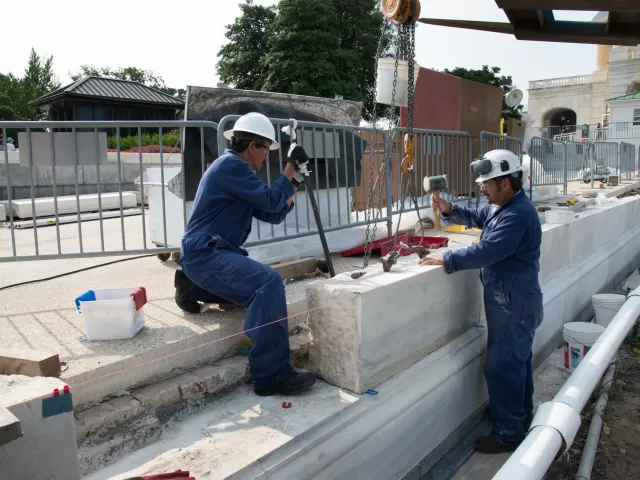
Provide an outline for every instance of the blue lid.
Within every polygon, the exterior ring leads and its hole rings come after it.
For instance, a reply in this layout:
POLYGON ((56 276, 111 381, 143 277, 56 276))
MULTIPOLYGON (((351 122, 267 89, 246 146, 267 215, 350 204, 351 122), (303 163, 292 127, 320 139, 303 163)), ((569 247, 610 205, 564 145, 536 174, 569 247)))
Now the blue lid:
POLYGON ((77 310, 80 310, 80 301, 85 301, 83 302, 92 301, 96 301, 96 296, 94 291, 92 290, 88 290, 88 291, 79 296, 75 299, 75 302, 77 310))

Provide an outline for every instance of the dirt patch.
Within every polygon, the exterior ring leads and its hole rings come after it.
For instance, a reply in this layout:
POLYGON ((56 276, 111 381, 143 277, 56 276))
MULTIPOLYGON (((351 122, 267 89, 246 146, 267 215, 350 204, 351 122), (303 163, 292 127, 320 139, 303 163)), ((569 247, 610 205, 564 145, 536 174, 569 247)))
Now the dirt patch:
MULTIPOLYGON (((633 345, 625 342, 618 353, 615 376, 604 418, 604 424, 601 435, 594 467, 591 476, 591 480, 635 480, 639 478, 640 466, 640 398, 640 357, 632 352, 633 345)), ((568 454, 552 466, 545 478, 549 480, 573 480, 578 467, 599 389, 596 389, 592 398, 583 411, 581 428, 568 454)))

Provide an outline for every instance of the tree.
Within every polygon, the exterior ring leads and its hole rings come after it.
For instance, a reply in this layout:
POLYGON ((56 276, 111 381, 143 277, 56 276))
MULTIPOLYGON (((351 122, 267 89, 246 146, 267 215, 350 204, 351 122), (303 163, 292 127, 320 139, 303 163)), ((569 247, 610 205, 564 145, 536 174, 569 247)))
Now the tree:
POLYGON ((273 6, 267 7, 253 4, 252 0, 247 0, 246 3, 240 5, 241 15, 235 19, 234 23, 226 26, 227 31, 225 35, 229 42, 221 48, 217 55, 220 59, 216 65, 218 74, 223 82, 230 84, 240 89, 251 90, 261 90, 265 82, 266 74, 262 61, 268 53, 268 40, 271 34, 273 25, 277 15, 277 7, 273 6))
MULTIPOLYGON (((460 67, 454 68, 453 70, 445 69, 444 73, 474 81, 496 86, 501 88, 505 94, 514 89, 511 76, 500 76, 501 69, 498 67, 491 67, 484 65, 481 70, 468 69, 460 67)), ((510 118, 521 119, 522 115, 523 105, 519 105, 513 108, 507 106, 503 94, 503 111, 502 115, 505 119, 510 118)))
POLYGON ((160 76, 156 76, 152 71, 140 69, 136 67, 128 67, 112 69, 108 67, 97 68, 92 65, 81 65, 80 71, 69 75, 74 82, 85 76, 94 76, 112 78, 131 81, 140 83, 180 99, 184 101, 186 93, 186 89, 176 89, 166 86, 165 82, 160 76))
POLYGON ((342 0, 280 0, 277 7, 266 7, 255 5, 249 1, 241 5, 242 14, 233 24, 228 26, 226 35, 230 42, 219 51, 218 73, 223 81, 231 84, 237 88, 326 97, 331 98, 341 94, 345 99, 364 102, 363 116, 367 119, 371 117, 375 95, 373 88, 375 76, 375 58, 382 29, 382 54, 389 53, 394 43, 394 34, 390 22, 386 22, 380 10, 379 0, 359 0, 346 2, 342 0))

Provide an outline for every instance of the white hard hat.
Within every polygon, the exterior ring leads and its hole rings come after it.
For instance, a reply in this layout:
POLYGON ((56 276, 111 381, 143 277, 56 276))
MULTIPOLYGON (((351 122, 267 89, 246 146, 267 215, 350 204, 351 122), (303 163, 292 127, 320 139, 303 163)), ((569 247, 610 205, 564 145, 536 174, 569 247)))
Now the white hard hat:
POLYGON ((475 173, 481 173, 475 182, 480 183, 499 177, 510 175, 522 171, 519 157, 509 150, 493 150, 488 152, 474 163, 482 164, 486 165, 483 169, 477 168, 475 173))
POLYGON ((230 140, 234 133, 235 132, 244 132, 254 134, 265 138, 271 141, 271 150, 277 150, 279 146, 275 136, 275 128, 269 119, 263 114, 256 112, 251 112, 239 118, 236 122, 233 128, 224 132, 224 137, 230 140))

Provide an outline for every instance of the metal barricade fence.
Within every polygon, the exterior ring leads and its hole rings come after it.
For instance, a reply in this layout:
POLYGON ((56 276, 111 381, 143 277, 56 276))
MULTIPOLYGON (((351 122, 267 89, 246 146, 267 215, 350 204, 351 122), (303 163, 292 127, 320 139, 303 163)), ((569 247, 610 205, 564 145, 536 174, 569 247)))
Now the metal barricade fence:
POLYGON ((157 254, 166 258, 179 249, 181 233, 187 224, 188 199, 186 195, 206 169, 204 139, 218 128, 212 121, 148 121, 0 122, 0 130, 6 139, 8 129, 25 131, 18 134, 19 152, 0 152, 0 192, 8 219, 0 219, 4 228, 0 228, 0 262, 146 254, 157 254), (183 150, 185 134, 194 134, 203 140, 196 156, 186 165, 183 150), (147 145, 153 145, 154 153, 149 153, 147 145), (149 197, 149 212, 144 208, 149 197), (27 233, 31 228, 34 239, 27 233))
POLYGON ((632 178, 636 171, 635 151, 636 149, 635 145, 624 142, 621 142, 619 146, 620 150, 619 154, 620 162, 620 170, 621 176, 625 174, 627 179, 632 178))
POLYGON ((536 186, 562 185, 566 192, 567 173, 566 172, 566 146, 564 142, 560 142, 538 137, 532 137, 529 149, 530 163, 530 173, 529 177, 531 189, 536 186))
MULTIPOLYGON (((378 213, 377 223, 387 222, 387 231, 391 232, 391 218, 388 214, 382 215, 381 211, 390 203, 390 198, 380 194, 380 188, 389 173, 381 170, 384 163, 384 150, 388 134, 378 131, 375 139, 373 128, 306 121, 297 121, 297 143, 303 147, 312 160, 309 168, 311 172, 310 181, 313 186, 324 230, 328 233, 367 224, 369 220, 373 224, 376 209, 378 213), (376 186, 372 212, 370 188, 372 182, 376 186)), ((287 216, 282 225, 275 226, 255 220, 252 226, 252 233, 245 246, 255 246, 308 236, 318 232, 308 196, 303 185, 296 193, 294 212, 287 216)), ((271 152, 264 168, 260 175, 267 184, 271 185, 283 170, 290 138, 281 128, 292 125, 292 119, 271 119, 281 148, 271 152)), ((218 132, 218 148, 221 152, 231 144, 223 133, 231 129, 240 115, 229 115, 220 120, 218 132)))
POLYGON ((593 147, 591 143, 587 142, 565 141, 566 151, 566 182, 579 181, 589 178, 587 173, 590 171, 592 154, 590 156, 590 151, 593 147))
POLYGON ((521 159, 522 155, 522 141, 518 138, 512 137, 484 131, 480 133, 480 156, 490 151, 499 149, 508 150, 514 153, 521 159))
MULTIPOLYGON (((448 187, 447 192, 442 192, 444 197, 453 202, 466 201, 470 207, 473 194, 472 177, 470 170, 470 164, 472 160, 472 140, 469 133, 456 131, 445 131, 421 129, 414 129, 415 147, 415 159, 413 181, 413 192, 417 200, 419 210, 430 208, 429 197, 424 193, 423 180, 425 176, 447 175, 448 187)), ((407 176, 403 179, 402 161, 405 156, 404 139, 407 129, 403 127, 396 127, 391 130, 390 174, 389 189, 387 193, 387 199, 392 198, 392 212, 400 212, 404 206, 404 211, 414 211, 415 207, 411 199, 407 176), (404 205, 401 201, 405 198, 404 205)))
POLYGON ((620 171, 619 158, 619 146, 617 142, 594 142, 594 158, 595 170, 594 175, 596 180, 609 175, 619 175, 620 171))

